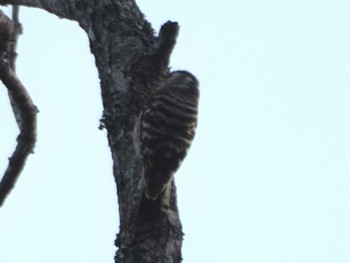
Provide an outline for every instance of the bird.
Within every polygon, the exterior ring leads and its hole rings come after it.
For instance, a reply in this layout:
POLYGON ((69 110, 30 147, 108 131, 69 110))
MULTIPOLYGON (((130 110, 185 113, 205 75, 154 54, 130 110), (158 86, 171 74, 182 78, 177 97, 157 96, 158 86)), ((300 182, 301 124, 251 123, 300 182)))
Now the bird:
MULTIPOLYGON (((136 122, 134 132, 134 145, 136 152, 142 163, 142 177, 141 181, 143 185, 144 193, 147 199, 154 201, 160 198, 169 199, 172 179, 185 157, 195 136, 197 124, 199 93, 199 83, 196 77, 188 71, 178 70, 168 74, 158 89, 149 95, 143 108, 136 122)), ((169 204, 169 200, 163 200, 162 203, 169 204)))

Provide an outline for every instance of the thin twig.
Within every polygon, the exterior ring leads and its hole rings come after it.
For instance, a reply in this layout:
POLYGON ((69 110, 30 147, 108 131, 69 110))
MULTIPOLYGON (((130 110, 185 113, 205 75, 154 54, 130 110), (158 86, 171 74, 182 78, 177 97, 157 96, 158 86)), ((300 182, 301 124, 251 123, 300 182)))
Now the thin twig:
POLYGON ((17 44, 18 40, 20 34, 22 34, 22 26, 20 22, 19 21, 19 6, 15 5, 14 4, 12 11, 12 20, 14 24, 13 31, 11 35, 10 45, 9 50, 8 58, 9 58, 10 65, 13 71, 16 71, 15 66, 17 55, 17 51, 16 53, 17 48, 17 44))
POLYGON ((11 21, 4 13, 0 11, 0 78, 1 80, 8 90, 12 106, 18 126, 20 130, 20 134, 17 138, 17 145, 13 154, 9 159, 9 164, 0 183, 0 207, 2 206, 6 198, 14 187, 17 180, 25 164, 28 155, 33 152, 36 140, 36 115, 38 111, 22 83, 21 83, 14 70, 15 66, 16 52, 16 48, 18 36, 21 32, 21 27, 18 21, 18 7, 14 7, 13 13, 14 21, 11 21))

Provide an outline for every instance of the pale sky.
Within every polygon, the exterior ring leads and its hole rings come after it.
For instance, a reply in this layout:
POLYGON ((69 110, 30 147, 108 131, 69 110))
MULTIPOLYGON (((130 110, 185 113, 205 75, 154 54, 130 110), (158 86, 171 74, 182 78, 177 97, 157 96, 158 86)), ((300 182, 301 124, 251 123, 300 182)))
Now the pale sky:
MULTIPOLYGON (((181 32, 171 61, 172 69, 187 69, 197 76, 201 84, 200 116, 197 135, 187 158, 176 175, 180 214, 185 234, 183 249, 184 263, 209 263, 213 262, 234 263, 350 263, 350 225, 350 125, 348 120, 350 111, 350 2, 345 0, 261 0, 219 1, 180 0, 176 1, 138 1, 141 9, 157 31, 168 19, 180 22, 181 32)), ((77 24, 34 9, 22 8, 20 16, 24 27, 24 33, 19 40, 17 71, 39 109, 38 122, 38 141, 35 154, 30 156, 15 189, 0 211, 0 247, 1 263, 60 262, 112 262, 115 253, 114 240, 119 227, 117 203, 111 158, 105 131, 98 130, 102 109, 98 76, 85 34, 77 24)), ((12 154, 18 132, 9 105, 6 89, 0 84, 0 173, 6 169, 8 157, 12 154)))

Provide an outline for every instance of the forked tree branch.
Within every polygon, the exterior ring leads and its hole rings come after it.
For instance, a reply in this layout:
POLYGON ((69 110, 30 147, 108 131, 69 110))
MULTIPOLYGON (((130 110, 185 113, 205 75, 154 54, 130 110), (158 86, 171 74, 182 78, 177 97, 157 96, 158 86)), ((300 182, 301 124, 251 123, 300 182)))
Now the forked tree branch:
MULTIPOLYGON (((13 154, 9 159, 9 164, 0 183, 0 206, 2 206, 6 198, 13 188, 25 164, 28 155, 33 152, 36 140, 36 115, 38 111, 31 99, 25 88, 11 67, 15 63, 16 53, 16 43, 10 43, 17 40, 20 27, 8 18, 4 13, 0 11, 0 79, 8 90, 11 102, 17 123, 20 130, 20 134, 17 138, 17 145, 13 154)), ((15 18, 18 11, 14 10, 15 18)))
POLYGON ((179 27, 176 22, 167 22, 161 29, 159 35, 155 37, 154 30, 145 18, 134 0, 0 0, 0 4, 11 4, 22 5, 40 8, 61 17, 77 21, 87 34, 91 52, 93 53, 100 80, 103 109, 102 122, 107 131, 109 144, 113 160, 113 172, 117 187, 120 222, 120 230, 116 240, 117 251, 114 262, 123 263, 144 263, 149 262, 180 263, 182 259, 181 250, 183 233, 177 206, 175 184, 172 182, 170 205, 168 213, 163 213, 157 217, 147 217, 142 219, 139 215, 141 198, 143 193, 140 189, 140 183, 142 167, 133 147, 133 133, 135 121, 144 105, 149 94, 159 88, 159 84, 164 80, 169 70, 169 61, 170 55, 175 45, 179 27))

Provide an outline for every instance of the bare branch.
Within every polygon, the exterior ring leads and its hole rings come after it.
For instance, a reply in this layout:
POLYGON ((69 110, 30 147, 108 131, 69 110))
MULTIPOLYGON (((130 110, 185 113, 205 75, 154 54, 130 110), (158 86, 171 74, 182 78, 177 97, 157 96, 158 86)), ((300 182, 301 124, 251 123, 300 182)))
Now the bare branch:
POLYGON ((45 10, 60 17, 61 18, 65 18, 75 20, 75 19, 73 15, 74 14, 76 13, 71 10, 77 9, 77 6, 79 1, 77 0, 64 1, 58 0, 4 0, 0 0, 0 5, 14 5, 14 6, 18 5, 30 7, 33 7, 45 10))
MULTIPOLYGON (((165 78, 169 70, 169 59, 176 42, 179 27, 176 22, 168 22, 162 26, 158 37, 153 33, 155 32, 144 16, 134 0, 71 0, 67 1, 59 0, 0 0, 0 4, 11 4, 31 6, 40 8, 64 18, 75 20, 84 29, 88 36, 91 51, 95 58, 101 85, 101 93, 104 107, 103 124, 106 129, 113 160, 113 171, 117 187, 120 218, 120 231, 117 237, 116 245, 119 249, 115 257, 115 262, 125 263, 148 262, 168 262, 177 263, 181 262, 182 228, 177 207, 175 183, 172 183, 169 211, 158 216, 148 217, 141 217, 139 211, 153 204, 139 205, 143 195, 142 187, 140 187, 141 171, 140 161, 137 157, 133 145, 133 133, 135 122, 150 93, 156 90, 165 78)), ((33 104, 25 111, 31 113, 35 120, 35 109, 33 104)), ((7 74, 12 72, 7 68, 2 72, 7 74)), ((9 167, 15 162, 11 158, 9 167)), ((35 127, 31 134, 35 137, 35 127)), ((34 140, 30 140, 32 144, 34 147, 34 140)), ((27 124, 22 126, 27 129, 27 124)))
POLYGON ((19 35, 22 34, 22 26, 20 22, 19 21, 19 6, 15 5, 12 10, 12 11, 13 31, 11 35, 9 50, 8 55, 10 65, 13 71, 16 71, 15 67, 16 59, 18 54, 16 53, 17 47, 17 43, 19 35))
MULTIPOLYGON (((29 154, 33 152, 36 140, 36 115, 38 111, 31 99, 25 88, 11 68, 8 55, 11 45, 7 42, 11 42, 13 36, 17 40, 19 32, 13 31, 16 27, 10 19, 0 11, 0 47, 6 49, 0 49, 0 78, 1 80, 8 90, 16 120, 20 130, 20 133, 17 139, 17 145, 13 154, 9 159, 9 165, 0 183, 0 206, 2 206, 6 198, 13 188, 25 164, 25 162, 29 154)), ((14 66, 15 56, 12 56, 12 62, 14 66)), ((16 44, 13 44, 14 49, 12 50, 15 55, 15 50, 16 44)), ((15 15, 19 12, 15 10, 15 15)))
POLYGON ((43 7, 42 2, 41 0, 0 0, 0 5, 9 5, 7 4, 14 5, 22 5, 32 7, 42 8, 43 7))
POLYGON ((171 54, 175 45, 179 30, 179 26, 177 22, 168 21, 161 27, 158 38, 159 46, 159 47, 155 55, 156 55, 156 63, 157 63, 159 67, 161 72, 167 71, 171 54))
MULTIPOLYGON (((11 29, 11 36, 9 40, 8 48, 6 51, 6 56, 8 59, 11 69, 15 72, 16 70, 15 65, 18 53, 16 52, 18 39, 20 34, 22 34, 22 26, 19 21, 19 6, 13 6, 12 13, 12 23, 13 25, 11 29)), ((8 93, 10 101, 18 127, 19 127, 21 131, 21 117, 20 110, 17 105, 15 100, 13 99, 12 92, 8 89, 8 93)))

